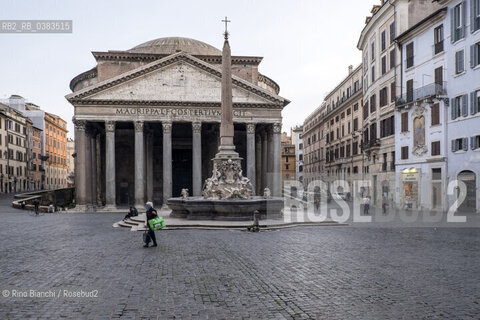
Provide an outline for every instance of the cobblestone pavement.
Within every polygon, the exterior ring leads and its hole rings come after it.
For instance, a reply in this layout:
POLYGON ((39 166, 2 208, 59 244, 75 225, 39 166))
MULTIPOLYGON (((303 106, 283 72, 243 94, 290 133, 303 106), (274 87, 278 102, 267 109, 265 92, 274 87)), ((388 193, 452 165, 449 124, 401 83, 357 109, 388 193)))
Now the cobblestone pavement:
POLYGON ((157 232, 158 248, 142 248, 141 233, 110 227, 121 218, 119 214, 46 214, 40 217, 33 217, 0 203, 0 291, 0 319, 51 318, 98 319, 118 318, 125 319, 353 319, 478 319, 480 312, 480 236, 477 228, 326 227, 304 227, 257 233, 234 231, 181 230, 157 232), (37 292, 67 290, 91 292, 98 289, 97 298, 56 298, 12 297, 13 290, 27 291, 31 289, 37 292), (3 295, 8 290, 9 298, 3 295))

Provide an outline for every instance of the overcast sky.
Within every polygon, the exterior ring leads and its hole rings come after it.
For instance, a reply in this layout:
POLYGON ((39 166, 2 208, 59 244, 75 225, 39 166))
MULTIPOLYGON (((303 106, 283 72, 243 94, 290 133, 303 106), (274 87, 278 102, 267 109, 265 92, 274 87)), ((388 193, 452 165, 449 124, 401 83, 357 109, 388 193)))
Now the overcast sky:
POLYGON ((290 127, 300 124, 321 102, 326 93, 333 89, 348 73, 348 65, 357 66, 361 61, 360 52, 355 48, 358 38, 373 4, 378 4, 380 0, 350 0, 338 1, 316 0, 237 0, 233 1, 219 0, 186 1, 176 0, 95 1, 91 0, 0 0, 0 20, 51 19, 73 20, 73 34, 0 34, 0 98, 7 98, 12 94, 17 94, 68 121, 69 136, 73 138, 73 108, 63 97, 70 92, 69 83, 73 77, 95 66, 91 51, 125 50, 152 39, 173 36, 188 37, 203 41, 221 49, 223 39, 222 34, 224 27, 221 21, 226 14, 232 22, 229 26, 232 55, 264 56, 259 71, 280 84, 280 95, 292 101, 283 111, 283 131, 289 131, 290 127))

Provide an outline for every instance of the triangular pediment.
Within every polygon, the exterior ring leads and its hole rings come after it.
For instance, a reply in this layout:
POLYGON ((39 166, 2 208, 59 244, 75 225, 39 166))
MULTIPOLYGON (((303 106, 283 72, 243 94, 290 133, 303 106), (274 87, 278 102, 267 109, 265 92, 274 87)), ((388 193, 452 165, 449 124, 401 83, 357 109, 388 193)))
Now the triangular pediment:
MULTIPOLYGON (((68 95, 67 99, 71 101, 88 100, 92 102, 99 101, 156 101, 160 102, 167 101, 171 102, 176 101, 183 103, 191 102, 200 103, 221 103, 221 70, 207 63, 182 52, 153 62, 149 64, 68 95)), ((285 99, 235 76, 232 76, 232 91, 234 104, 262 104, 269 105, 274 104, 283 105, 285 99)))

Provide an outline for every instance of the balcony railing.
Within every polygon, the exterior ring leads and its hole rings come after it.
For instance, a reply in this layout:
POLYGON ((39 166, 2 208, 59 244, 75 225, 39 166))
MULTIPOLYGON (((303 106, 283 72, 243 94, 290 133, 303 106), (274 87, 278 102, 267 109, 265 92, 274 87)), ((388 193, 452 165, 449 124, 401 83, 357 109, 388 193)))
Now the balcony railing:
POLYGON ((368 141, 362 143, 362 148, 365 152, 366 151, 372 148, 379 147, 380 147, 380 139, 372 139, 368 141))
POLYGON ((396 106, 401 106, 419 100, 429 97, 433 97, 441 95, 446 95, 446 82, 441 83, 434 83, 419 88, 412 91, 408 91, 400 96, 396 100, 396 106))

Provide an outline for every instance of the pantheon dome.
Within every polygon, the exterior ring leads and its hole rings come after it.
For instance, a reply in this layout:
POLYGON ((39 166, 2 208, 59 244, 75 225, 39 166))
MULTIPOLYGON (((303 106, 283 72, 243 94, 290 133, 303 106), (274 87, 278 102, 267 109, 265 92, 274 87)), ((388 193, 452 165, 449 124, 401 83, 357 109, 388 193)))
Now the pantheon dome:
POLYGON ((180 37, 163 37, 165 38, 160 38, 149 41, 136 46, 126 52, 135 53, 158 54, 163 54, 170 55, 182 51, 192 55, 211 55, 218 56, 222 54, 220 50, 208 44, 198 40, 180 37))

